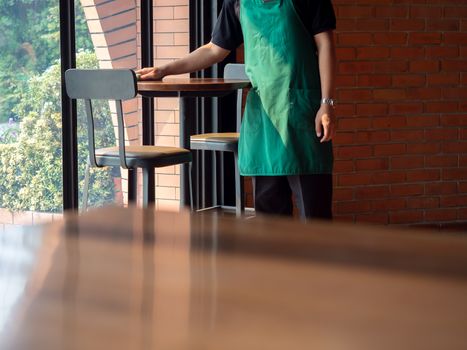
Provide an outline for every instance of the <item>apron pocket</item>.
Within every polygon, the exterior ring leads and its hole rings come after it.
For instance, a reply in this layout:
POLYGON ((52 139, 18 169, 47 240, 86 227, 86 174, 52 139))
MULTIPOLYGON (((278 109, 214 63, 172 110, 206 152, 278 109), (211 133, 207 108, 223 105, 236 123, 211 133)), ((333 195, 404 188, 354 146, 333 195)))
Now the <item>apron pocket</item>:
POLYGON ((315 130, 315 117, 320 105, 320 89, 289 89, 289 124, 292 128, 310 130, 315 130))

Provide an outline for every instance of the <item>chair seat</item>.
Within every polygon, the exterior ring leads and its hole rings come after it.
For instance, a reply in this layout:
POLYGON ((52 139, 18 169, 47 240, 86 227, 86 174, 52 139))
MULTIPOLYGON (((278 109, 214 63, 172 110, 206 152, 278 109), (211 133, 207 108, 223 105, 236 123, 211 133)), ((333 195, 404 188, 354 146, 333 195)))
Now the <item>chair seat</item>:
POLYGON ((236 152, 238 148, 239 133, 208 133, 204 134, 191 135, 190 139, 190 148, 198 150, 228 151, 236 152))
MULTIPOLYGON (((162 146, 126 146, 125 149, 127 165, 131 168, 142 168, 161 167, 191 162, 192 156, 190 151, 182 148, 162 146)), ((109 147, 107 148, 96 149, 96 161, 99 166, 120 166, 119 149, 118 147, 109 147)))

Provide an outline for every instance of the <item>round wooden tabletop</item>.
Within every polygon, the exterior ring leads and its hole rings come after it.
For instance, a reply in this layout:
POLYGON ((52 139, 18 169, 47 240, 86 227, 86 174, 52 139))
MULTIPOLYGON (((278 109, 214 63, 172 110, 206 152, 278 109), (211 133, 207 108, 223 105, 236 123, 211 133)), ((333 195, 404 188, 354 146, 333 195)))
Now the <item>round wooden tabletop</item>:
POLYGON ((240 89, 247 87, 250 83, 248 80, 239 80, 215 78, 193 78, 169 77, 159 81, 138 81, 137 86, 139 92, 151 92, 155 91, 166 92, 177 92, 184 91, 188 92, 205 91, 228 91, 240 89))

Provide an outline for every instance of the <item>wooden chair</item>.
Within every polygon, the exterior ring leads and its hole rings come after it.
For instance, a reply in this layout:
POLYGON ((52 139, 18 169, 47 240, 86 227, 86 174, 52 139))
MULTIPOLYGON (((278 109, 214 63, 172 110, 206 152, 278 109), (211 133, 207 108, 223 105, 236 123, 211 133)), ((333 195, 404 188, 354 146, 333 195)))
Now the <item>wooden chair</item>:
MULTIPOLYGON (((143 176, 143 208, 155 201, 154 193, 148 193, 149 174, 156 168, 185 163, 190 163, 190 175, 192 156, 190 150, 176 147, 152 146, 125 146, 124 121, 121 101, 134 98, 137 93, 136 75, 131 69, 97 69, 93 70, 75 69, 65 71, 66 92, 71 99, 84 99, 87 118, 88 142, 89 155, 86 168, 83 198, 83 210, 87 210, 87 203, 89 187, 89 173, 90 167, 119 166, 125 169, 135 170, 141 167, 143 176), (95 145, 92 101, 97 99, 115 101, 117 112, 118 136, 118 146, 96 149, 95 145)), ((134 202, 135 196, 129 194, 129 200, 134 202)), ((192 185, 190 176, 190 194, 192 200, 192 185)), ((133 172, 132 177, 136 178, 136 172, 133 172)), ((133 182, 129 178, 129 183, 133 182)))
MULTIPOLYGON (((241 216, 244 212, 245 208, 244 199, 244 191, 243 180, 239 173, 238 162, 238 145, 239 133, 241 122, 242 98, 242 88, 237 91, 237 132, 211 133, 192 135, 190 139, 190 148, 194 150, 212 151, 229 152, 233 152, 235 165, 235 210, 237 216, 241 216)), ((224 79, 235 79, 248 80, 243 64, 226 64, 224 71, 224 79)))

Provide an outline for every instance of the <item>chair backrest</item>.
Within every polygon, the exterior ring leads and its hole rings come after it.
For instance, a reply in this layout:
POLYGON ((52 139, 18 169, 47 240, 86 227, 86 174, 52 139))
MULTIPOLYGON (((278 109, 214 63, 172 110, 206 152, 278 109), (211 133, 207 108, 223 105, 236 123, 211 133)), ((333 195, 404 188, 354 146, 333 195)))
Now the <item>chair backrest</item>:
MULTIPOLYGON (((226 65, 224 69, 224 79, 232 79, 249 80, 249 79, 245 72, 245 64, 231 64, 226 65)), ((237 114, 236 121, 236 127, 238 133, 241 126, 242 104, 242 89, 237 90, 236 116, 237 114)))
POLYGON ((137 92, 136 81, 136 75, 132 70, 128 69, 70 69, 65 72, 65 80, 66 90, 69 97, 75 99, 89 99, 124 100, 134 98, 137 92))
POLYGON ((245 65, 243 64, 234 64, 230 63, 232 64, 227 64, 224 69, 224 79, 234 79, 249 80, 248 76, 246 74, 245 69, 245 65))
POLYGON ((95 144, 94 121, 92 104, 91 100, 114 100, 116 104, 119 145, 119 155, 121 167, 127 169, 125 145, 124 124, 122 106, 122 100, 130 99, 135 97, 137 92, 136 75, 132 70, 128 69, 70 69, 65 72, 65 84, 67 95, 73 99, 83 99, 85 103, 85 107, 87 120, 89 160, 92 166, 98 167, 95 150, 95 144))

